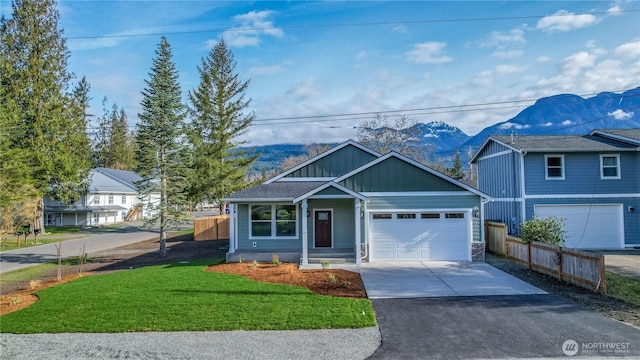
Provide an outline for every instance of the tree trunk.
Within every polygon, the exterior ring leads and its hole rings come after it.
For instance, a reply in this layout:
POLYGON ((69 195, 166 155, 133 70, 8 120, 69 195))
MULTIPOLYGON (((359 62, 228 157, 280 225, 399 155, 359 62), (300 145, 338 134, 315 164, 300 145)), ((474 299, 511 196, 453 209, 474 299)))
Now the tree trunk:
POLYGON ((161 210, 160 219, 160 257, 166 257, 166 242, 167 228, 166 230, 167 222, 167 204, 168 204, 166 171, 165 164, 166 159, 165 156, 165 149, 161 149, 161 162, 160 166, 161 170, 161 195, 160 212, 161 210))

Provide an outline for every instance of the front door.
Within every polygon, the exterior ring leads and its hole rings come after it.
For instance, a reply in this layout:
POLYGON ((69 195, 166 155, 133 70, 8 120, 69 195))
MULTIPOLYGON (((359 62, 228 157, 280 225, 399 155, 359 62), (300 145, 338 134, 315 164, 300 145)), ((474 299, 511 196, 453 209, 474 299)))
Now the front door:
POLYGON ((315 248, 324 247, 331 247, 332 243, 331 234, 332 236, 331 225, 331 211, 327 210, 320 210, 315 212, 315 226, 314 224, 315 232, 315 248))

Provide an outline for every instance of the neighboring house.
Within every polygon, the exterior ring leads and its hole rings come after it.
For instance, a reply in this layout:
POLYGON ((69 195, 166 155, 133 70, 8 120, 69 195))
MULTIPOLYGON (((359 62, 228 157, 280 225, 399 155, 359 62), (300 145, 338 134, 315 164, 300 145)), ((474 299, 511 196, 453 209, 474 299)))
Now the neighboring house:
POLYGON ((382 155, 353 141, 347 141, 280 174, 261 184, 233 194, 224 200, 230 202, 230 248, 227 257, 229 261, 242 257, 251 260, 261 254, 289 253, 293 259, 307 265, 311 255, 317 258, 332 252, 345 252, 359 264, 364 258, 371 262, 415 260, 472 260, 472 248, 482 260, 484 253, 482 226, 482 205, 489 197, 475 189, 404 156, 396 153, 382 155))
POLYGON ((69 203, 61 203, 45 196, 44 203, 45 207, 44 214, 45 226, 97 226, 118 223, 128 220, 134 220, 148 217, 150 213, 147 209, 143 209, 142 202, 136 189, 135 182, 143 179, 135 172, 103 168, 91 169, 89 176, 90 183, 84 196, 69 203))
POLYGON ((640 128, 620 130, 595 130, 584 136, 489 136, 470 160, 478 166, 478 190, 493 196, 493 201, 485 205, 485 218, 507 223, 511 234, 518 234, 523 221, 531 219, 534 214, 540 217, 556 216, 565 219, 565 243, 568 248, 620 248, 640 246, 640 128))

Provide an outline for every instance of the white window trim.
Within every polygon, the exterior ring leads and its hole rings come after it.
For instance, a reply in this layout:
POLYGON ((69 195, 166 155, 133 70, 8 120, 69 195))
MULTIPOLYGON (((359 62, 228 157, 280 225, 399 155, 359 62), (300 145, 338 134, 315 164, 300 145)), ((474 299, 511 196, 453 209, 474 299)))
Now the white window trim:
POLYGON ((566 168, 565 162, 564 155, 545 155, 544 158, 544 162, 545 180, 565 180, 565 166, 566 168), (549 177, 548 174, 548 158, 555 158, 558 157, 561 159, 561 176, 559 177, 549 177))
POLYGON ((283 205, 293 205, 282 203, 283 204, 263 203, 253 203, 248 205, 248 220, 249 224, 248 228, 249 232, 248 234, 250 240, 281 240, 298 239, 299 232, 299 221, 300 215, 298 207, 298 204, 295 204, 296 219, 295 222, 295 236, 275 236, 277 222, 276 217, 275 207, 283 205), (252 227, 251 210, 252 206, 271 206, 272 215, 272 219, 270 221, 272 225, 271 230, 271 236, 256 236, 252 235, 252 227))
MULTIPOLYGON (((617 179, 621 179, 621 172, 620 155, 618 154, 600 154, 600 177, 602 180, 617 179), (616 159, 616 164, 617 176, 605 176, 604 173, 604 166, 603 159, 606 157, 615 157, 616 159)), ((613 166, 607 166, 609 168, 613 166)))
POLYGON ((92 204, 95 205, 99 205, 100 203, 100 196, 98 195, 93 195, 92 204))

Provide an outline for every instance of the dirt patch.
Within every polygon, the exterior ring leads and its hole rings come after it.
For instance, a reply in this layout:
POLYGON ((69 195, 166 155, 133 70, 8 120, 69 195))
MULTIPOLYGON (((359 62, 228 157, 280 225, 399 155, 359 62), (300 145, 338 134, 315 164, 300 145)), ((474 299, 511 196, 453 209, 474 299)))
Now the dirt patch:
POLYGON ((626 323, 640 328, 640 306, 635 305, 570 284, 558 280, 552 277, 533 271, 519 264, 491 254, 487 254, 486 258, 486 262, 495 267, 552 294, 559 296, 571 302, 592 310, 600 314, 626 323))
POLYGON ((76 279, 80 277, 88 275, 87 273, 76 274, 69 274, 62 276, 60 281, 57 280, 57 275, 55 280, 48 280, 44 282, 40 280, 31 280, 29 283, 29 289, 16 290, 6 295, 0 296, 0 316, 25 308, 36 302, 38 298, 33 292, 46 288, 68 282, 76 279))
POLYGON ((279 266, 269 263, 259 263, 256 265, 245 263, 227 263, 208 267, 207 271, 240 275, 253 280, 263 282, 300 286, 308 288, 314 293, 324 295, 341 297, 362 298, 366 298, 366 292, 359 273, 338 269, 316 270, 300 270, 297 264, 287 263, 283 263, 279 266))

